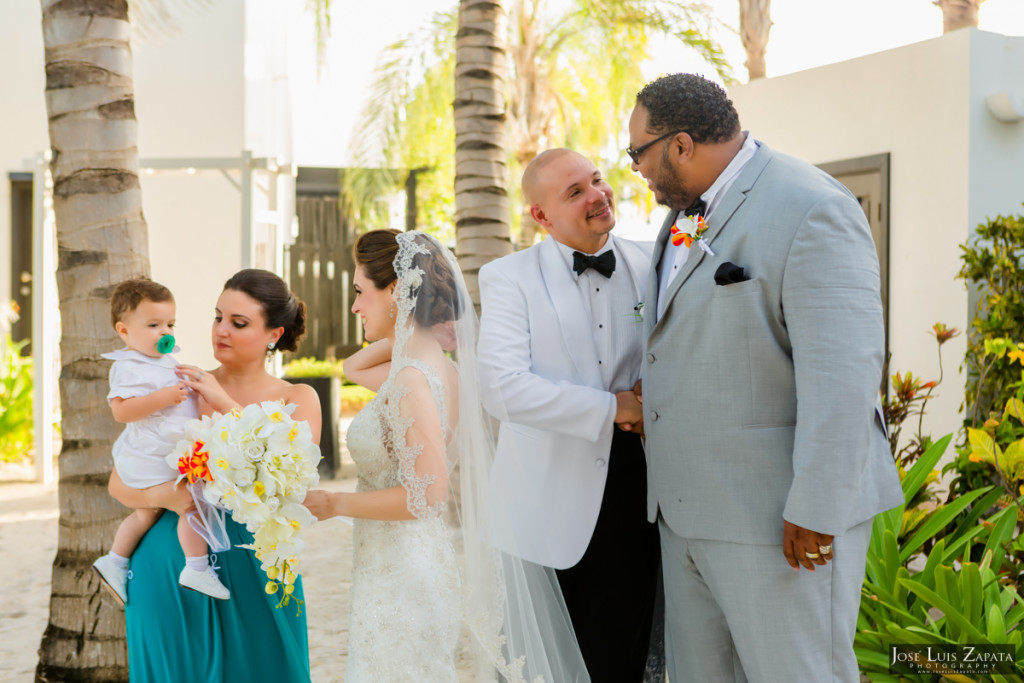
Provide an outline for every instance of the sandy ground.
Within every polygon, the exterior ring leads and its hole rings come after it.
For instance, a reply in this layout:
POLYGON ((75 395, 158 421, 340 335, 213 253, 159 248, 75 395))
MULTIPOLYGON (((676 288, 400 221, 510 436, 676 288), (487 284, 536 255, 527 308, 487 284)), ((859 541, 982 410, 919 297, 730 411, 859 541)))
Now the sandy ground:
MULTIPOLYGON (((0 474, 0 560, 3 572, 0 582, 0 681, 13 683, 33 681, 40 639, 48 621, 51 569, 56 550, 58 513, 56 487, 15 480, 31 477, 31 469, 6 466, 0 474)), ((329 520, 313 526, 307 531, 303 573, 308 621, 311 674, 314 683, 336 683, 344 680, 348 633, 347 620, 349 587, 351 583, 352 527, 342 520, 329 520)), ((336 491, 355 490, 355 467, 345 452, 339 478, 321 483, 321 487, 336 491)))

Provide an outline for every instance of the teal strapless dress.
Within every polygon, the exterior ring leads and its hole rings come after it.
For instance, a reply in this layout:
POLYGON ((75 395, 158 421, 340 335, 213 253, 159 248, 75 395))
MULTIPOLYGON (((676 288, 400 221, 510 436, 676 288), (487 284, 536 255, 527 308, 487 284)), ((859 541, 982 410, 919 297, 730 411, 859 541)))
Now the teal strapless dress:
MULTIPOLYGON (((227 529, 233 548, 217 555, 218 576, 231 592, 231 600, 217 600, 178 585, 178 576, 184 566, 184 557, 176 535, 177 514, 167 511, 146 535, 131 558, 131 575, 127 590, 126 621, 130 683, 160 683, 194 681, 232 683, 239 681, 285 683, 309 683, 310 676, 305 605, 298 616, 296 600, 276 609, 281 594, 267 595, 264 590, 267 579, 252 551, 236 546, 253 542, 251 533, 228 517, 227 529)), ((300 578, 292 598, 304 599, 300 578)))

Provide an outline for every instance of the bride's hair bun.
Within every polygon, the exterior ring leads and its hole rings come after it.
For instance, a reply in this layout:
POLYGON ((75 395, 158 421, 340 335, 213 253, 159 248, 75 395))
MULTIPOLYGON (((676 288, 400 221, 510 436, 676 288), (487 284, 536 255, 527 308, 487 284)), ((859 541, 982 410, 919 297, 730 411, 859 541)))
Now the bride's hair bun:
POLYGON ((413 258, 413 264, 423 270, 422 283, 416 292, 416 302, 413 319, 419 324, 428 327, 441 323, 457 320, 462 312, 454 275, 446 257, 432 240, 419 239, 419 244, 427 249, 428 253, 418 253, 413 258))
MULTIPOLYGON (((418 325, 429 326, 458 319, 462 312, 454 275, 445 256, 432 240, 416 237, 418 243, 427 249, 428 253, 417 253, 413 258, 413 264, 423 271, 422 283, 416 290, 416 300, 413 318, 418 325)), ((393 229, 372 230, 359 236, 354 246, 353 253, 356 264, 362 267, 365 275, 377 289, 384 289, 397 279, 394 262, 399 250, 397 238, 403 232, 393 229)))
POLYGON ((287 284, 277 275, 269 271, 258 269, 243 269, 231 277, 224 285, 225 290, 240 291, 260 303, 267 328, 283 327, 284 331, 275 345, 275 351, 289 352, 297 350, 300 342, 306 331, 306 305, 292 293, 287 284))

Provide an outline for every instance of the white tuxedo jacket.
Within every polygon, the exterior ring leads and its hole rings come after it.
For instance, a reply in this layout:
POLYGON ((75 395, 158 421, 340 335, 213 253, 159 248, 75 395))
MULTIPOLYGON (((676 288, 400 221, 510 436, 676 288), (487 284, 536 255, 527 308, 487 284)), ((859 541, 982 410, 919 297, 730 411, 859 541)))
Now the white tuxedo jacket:
MULTIPOLYGON (((479 271, 482 307, 479 346, 481 393, 485 408, 501 423, 489 497, 492 533, 499 547, 528 561, 560 569, 576 565, 588 546, 598 517, 604 489, 616 407, 615 396, 603 387, 596 349, 585 302, 555 241, 551 237, 532 247, 491 262, 479 271)), ((610 237, 617 255, 616 275, 628 276, 640 302, 653 245, 610 237)), ((622 324, 643 324, 632 316, 633 311, 623 311, 622 324)))

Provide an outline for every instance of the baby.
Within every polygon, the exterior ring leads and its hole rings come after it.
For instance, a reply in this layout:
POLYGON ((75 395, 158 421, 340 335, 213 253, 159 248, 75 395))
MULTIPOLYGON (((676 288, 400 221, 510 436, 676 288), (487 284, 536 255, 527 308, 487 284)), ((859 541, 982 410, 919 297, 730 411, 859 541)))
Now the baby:
POLYGON ((114 361, 109 374, 110 391, 107 397, 115 420, 127 425, 113 446, 113 458, 117 474, 128 487, 148 490, 152 502, 160 508, 134 510, 119 526, 109 553, 97 559, 93 566, 102 583, 123 605, 126 601, 129 558, 143 537, 166 508, 178 513, 177 535, 185 557, 185 566, 179 577, 179 584, 218 599, 230 599, 230 593, 209 565, 206 542, 189 523, 188 514, 193 508, 191 504, 183 505, 173 493, 177 474, 164 460, 184 435, 184 424, 198 415, 196 399, 174 373, 177 361, 168 353, 175 350, 173 332, 176 311, 174 297, 167 288, 148 279, 125 280, 114 289, 111 301, 111 323, 128 348, 102 355, 114 361))

